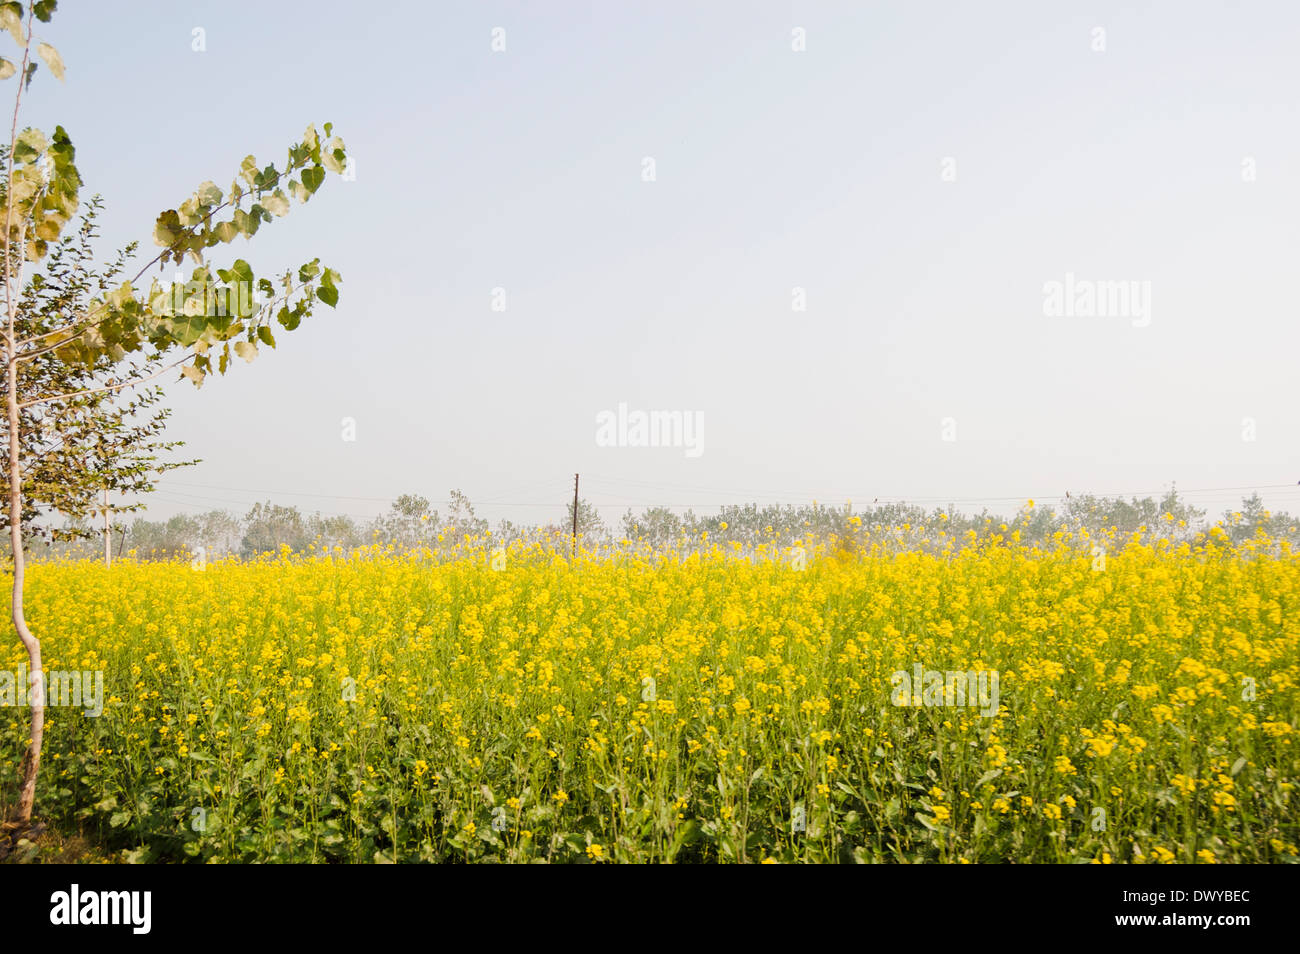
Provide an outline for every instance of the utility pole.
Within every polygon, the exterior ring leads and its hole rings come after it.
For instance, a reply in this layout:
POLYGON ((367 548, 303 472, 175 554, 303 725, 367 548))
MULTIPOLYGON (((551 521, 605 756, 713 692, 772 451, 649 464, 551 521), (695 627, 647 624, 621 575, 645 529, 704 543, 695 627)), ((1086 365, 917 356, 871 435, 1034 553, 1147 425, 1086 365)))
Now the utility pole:
POLYGON ((576 550, 578 527, 578 516, 579 498, 578 494, 579 478, 579 474, 575 473, 574 499, 573 510, 572 548, 573 556, 576 557, 576 550))
POLYGON ((103 492, 104 539, 104 562, 106 567, 111 566, 112 557, 111 542, 110 512, 109 509, 109 491, 106 487, 103 492))

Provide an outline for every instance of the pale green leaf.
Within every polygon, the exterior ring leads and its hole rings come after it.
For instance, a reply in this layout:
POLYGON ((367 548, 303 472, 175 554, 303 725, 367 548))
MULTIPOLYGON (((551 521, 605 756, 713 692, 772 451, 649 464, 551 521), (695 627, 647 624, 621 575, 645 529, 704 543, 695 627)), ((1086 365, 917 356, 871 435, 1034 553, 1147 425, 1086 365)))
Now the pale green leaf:
POLYGON ((0 26, 8 30, 20 47, 26 47, 27 39, 24 33, 22 21, 22 4, 15 2, 7 2, 0 6, 0 26))
POLYGON ((273 195, 263 197, 261 204, 269 211, 277 217, 282 217, 289 214, 290 208, 289 201, 282 190, 277 189, 273 195))
POLYGON ((321 162, 329 171, 339 174, 345 172, 345 163, 346 157, 344 144, 342 138, 334 137, 326 148, 322 149, 321 162))
POLYGON ((241 164, 240 175, 247 182, 249 186, 254 186, 256 177, 258 172, 255 156, 247 155, 241 164))
POLYGON ((200 185, 196 191, 197 198, 201 204, 208 205, 215 205, 220 203, 222 199, 222 192, 212 181, 206 181, 200 185))
POLYGON ((15 140, 14 158, 20 162, 29 162, 47 150, 48 146, 48 141, 45 135, 40 129, 29 127, 18 134, 15 140))
POLYGON ((38 46, 37 51, 41 58, 57 79, 63 80, 64 76, 64 64, 59 53, 54 47, 47 43, 42 42, 38 46))

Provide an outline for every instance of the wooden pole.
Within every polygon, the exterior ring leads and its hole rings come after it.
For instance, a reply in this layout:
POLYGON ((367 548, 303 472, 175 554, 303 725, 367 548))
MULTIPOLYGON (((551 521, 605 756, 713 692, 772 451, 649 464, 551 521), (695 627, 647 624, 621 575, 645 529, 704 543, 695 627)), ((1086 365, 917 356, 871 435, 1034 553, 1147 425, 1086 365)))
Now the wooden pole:
POLYGON ((104 536, 104 560, 106 567, 111 566, 112 557, 111 542, 110 512, 109 509, 109 490, 105 487, 103 494, 104 536))
POLYGON ((578 527, 578 516, 579 498, 578 494, 579 478, 579 474, 575 473, 574 499, 572 528, 572 540, 573 556, 576 557, 576 550, 578 527))

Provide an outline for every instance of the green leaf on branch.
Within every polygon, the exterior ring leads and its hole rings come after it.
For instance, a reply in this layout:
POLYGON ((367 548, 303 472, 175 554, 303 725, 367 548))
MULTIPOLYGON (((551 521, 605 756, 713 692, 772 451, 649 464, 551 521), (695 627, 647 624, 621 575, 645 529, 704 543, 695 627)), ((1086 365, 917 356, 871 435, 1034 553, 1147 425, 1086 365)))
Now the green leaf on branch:
POLYGON ((34 6, 34 14, 37 20, 46 23, 50 22, 53 13, 57 7, 57 0, 38 0, 34 6))
POLYGON ((232 216, 232 224, 238 231, 246 236, 250 237, 255 234, 260 224, 260 220, 257 216, 251 215, 247 212, 241 209, 237 209, 232 216))
POLYGON ((268 326, 262 325, 257 328, 258 339, 271 348, 275 348, 275 340, 268 326))
POLYGON ((240 175, 250 187, 256 187, 256 180, 258 175, 257 164, 254 156, 249 155, 241 162, 240 175))
POLYGON ((36 226, 34 230, 36 236, 40 239, 47 241, 53 241, 57 239, 61 231, 61 227, 62 223, 51 217, 47 217, 38 224, 36 226))
POLYGON ((327 170, 341 175, 346 169, 346 156, 343 141, 336 137, 330 143, 327 149, 322 150, 321 157, 321 162, 327 170))
POLYGON ((216 205, 221 203, 222 199, 222 192, 212 181, 206 181, 200 185, 196 191, 196 195, 200 203, 204 205, 216 205))
POLYGON ((0 4, 0 27, 6 28, 20 47, 26 47, 27 41, 22 25, 23 7, 21 3, 13 1, 0 4))
MULTIPOLYGON (((187 347, 197 342, 207 329, 207 319, 201 312, 205 304, 199 299, 198 304, 201 313, 183 316, 175 321, 172 335, 176 342, 182 346, 187 347)), ((187 302, 187 312, 191 303, 187 302)))
POLYGON ((275 185, 280 175, 273 164, 269 164, 265 169, 257 173, 254 179, 254 186, 258 189, 268 189, 275 185))
POLYGON ((52 45, 43 42, 38 45, 37 52, 57 79, 62 81, 64 77, 64 64, 59 53, 52 45))
POLYGON ((182 228, 179 220, 179 216, 176 210, 168 210, 159 215, 156 222, 154 234, 155 243, 160 246, 167 247, 175 243, 180 234, 182 228))
POLYGON ((283 217, 289 214, 290 208, 289 201, 282 190, 278 189, 272 195, 265 197, 262 201, 262 205, 275 216, 279 217, 283 217))
POLYGON ((317 297, 330 307, 335 307, 339 298, 339 294, 336 283, 342 279, 339 273, 331 268, 325 268, 322 275, 320 287, 317 291, 317 297))
POLYGON ((47 150, 48 142, 44 134, 40 129, 29 127, 18 134, 15 140, 13 155, 15 161, 21 163, 28 163, 35 159, 47 150))
POLYGON ((304 169, 302 173, 302 181, 305 188, 311 193, 316 192, 323 182, 325 177, 325 170, 319 166, 315 166, 304 169))
POLYGON ((251 267, 248 262, 242 259, 237 259, 232 265, 229 272, 233 279, 226 279, 246 283, 251 287, 254 281, 254 274, 251 267))

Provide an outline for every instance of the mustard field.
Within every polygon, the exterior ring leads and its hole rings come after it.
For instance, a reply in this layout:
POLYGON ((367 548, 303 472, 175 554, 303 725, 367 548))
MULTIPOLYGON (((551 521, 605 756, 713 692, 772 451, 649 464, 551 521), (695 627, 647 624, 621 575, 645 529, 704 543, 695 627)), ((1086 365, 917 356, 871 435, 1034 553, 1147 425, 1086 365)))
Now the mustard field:
MULTIPOLYGON (((924 550, 863 537, 856 541, 740 551, 704 543, 687 550, 634 547, 569 558, 567 540, 515 545, 495 555, 489 541, 468 541, 451 551, 318 553, 209 564, 49 562, 29 567, 26 610, 50 671, 102 672, 101 715, 87 701, 50 708, 36 815, 64 829, 79 829, 122 860, 242 862, 962 862, 1222 863, 1296 861, 1300 650, 1300 557, 1263 538, 1235 547, 1214 534, 1198 545, 1116 538, 1097 543, 1060 535, 1050 547, 1030 548, 1002 535, 924 550)), ((12 802, 27 731, 27 710, 12 701, 0 710, 0 800, 12 802)), ((0 668, 17 674, 27 659, 13 633, 0 646, 0 668)))

